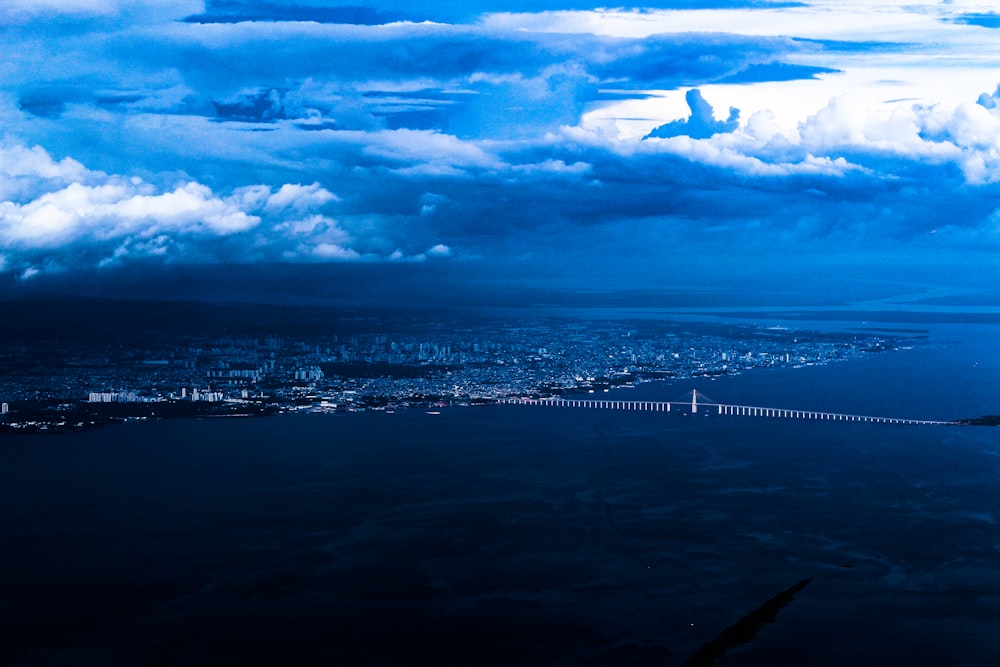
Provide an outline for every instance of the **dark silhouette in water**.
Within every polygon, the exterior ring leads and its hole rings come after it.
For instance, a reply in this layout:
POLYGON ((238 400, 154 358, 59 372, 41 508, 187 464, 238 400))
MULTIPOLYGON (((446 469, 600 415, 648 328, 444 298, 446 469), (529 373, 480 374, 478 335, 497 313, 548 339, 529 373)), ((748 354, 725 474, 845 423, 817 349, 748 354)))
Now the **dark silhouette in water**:
POLYGON ((957 420, 955 424, 966 425, 993 426, 1000 426, 1000 415, 986 415, 981 417, 957 420))
POLYGON ((725 629, 715 638, 702 646, 683 663, 682 667, 711 667, 731 649, 755 641, 758 631, 765 625, 774 621, 781 609, 791 602, 797 594, 813 580, 805 579, 779 593, 743 617, 735 624, 725 629))

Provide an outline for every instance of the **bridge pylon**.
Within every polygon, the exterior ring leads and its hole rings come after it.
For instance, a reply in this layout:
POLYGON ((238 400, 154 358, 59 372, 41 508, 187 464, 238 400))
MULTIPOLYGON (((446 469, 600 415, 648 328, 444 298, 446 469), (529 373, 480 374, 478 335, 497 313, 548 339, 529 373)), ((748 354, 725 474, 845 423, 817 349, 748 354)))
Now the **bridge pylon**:
POLYGON ((690 409, 692 414, 698 413, 699 407, 703 407, 707 405, 717 405, 717 402, 696 389, 693 389, 689 392, 671 402, 678 404, 690 404, 690 409))

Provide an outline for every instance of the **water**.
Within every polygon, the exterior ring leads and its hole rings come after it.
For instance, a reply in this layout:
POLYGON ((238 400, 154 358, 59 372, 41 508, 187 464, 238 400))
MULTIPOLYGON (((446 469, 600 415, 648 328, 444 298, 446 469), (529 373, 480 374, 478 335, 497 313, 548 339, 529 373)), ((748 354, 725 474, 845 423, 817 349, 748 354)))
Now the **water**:
MULTIPOLYGON (((755 369, 739 376, 645 384, 633 389, 604 394, 627 400, 677 400, 695 388, 718 402, 760 406, 930 420, 951 420, 1000 413, 1000 326, 921 325, 919 329, 928 331, 929 340, 918 342, 910 349, 888 351, 844 362, 798 368, 755 369)), ((811 322, 810 326, 825 330, 833 323, 811 322)), ((794 327, 798 324, 780 322, 794 327)))
MULTIPOLYGON (((813 580, 756 640, 727 654, 722 665, 1000 665, 994 621, 1000 616, 1000 428, 906 426, 492 406, 421 411, 133 424, 92 433, 0 439, 0 633, 0 663, 13 665, 256 664, 362 664, 675 665, 767 599, 804 578, 813 580)), ((767 371, 695 384, 716 400, 922 418, 968 416, 1000 412, 995 327, 935 332, 935 345, 829 366, 767 371)), ((621 395, 672 401, 691 384, 644 384, 621 395)))

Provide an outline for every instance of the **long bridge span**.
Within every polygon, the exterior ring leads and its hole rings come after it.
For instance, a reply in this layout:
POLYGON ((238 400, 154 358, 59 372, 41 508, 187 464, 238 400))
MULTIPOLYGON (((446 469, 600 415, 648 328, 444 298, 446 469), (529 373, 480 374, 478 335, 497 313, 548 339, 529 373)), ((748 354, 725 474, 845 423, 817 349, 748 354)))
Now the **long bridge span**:
POLYGON ((751 417, 861 422, 910 425, 956 425, 958 422, 862 415, 719 403, 699 400, 702 395, 696 391, 692 391, 691 401, 644 401, 544 398, 506 398, 498 401, 503 404, 592 409, 662 412, 683 412, 694 414, 700 411, 724 415, 751 417))

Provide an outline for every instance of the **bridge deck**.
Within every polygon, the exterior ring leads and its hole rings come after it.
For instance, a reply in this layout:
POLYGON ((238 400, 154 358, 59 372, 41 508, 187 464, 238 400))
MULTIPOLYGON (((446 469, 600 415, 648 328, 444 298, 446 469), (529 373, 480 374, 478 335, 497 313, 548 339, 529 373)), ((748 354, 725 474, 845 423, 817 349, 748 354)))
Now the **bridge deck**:
POLYGON ((917 425, 953 425, 957 422, 862 415, 779 408, 716 403, 703 403, 695 401, 632 401, 548 398, 542 399, 516 398, 509 398, 499 401, 505 404, 549 406, 554 407, 662 412, 670 412, 678 410, 696 413, 702 408, 720 415, 841 421, 917 425))

